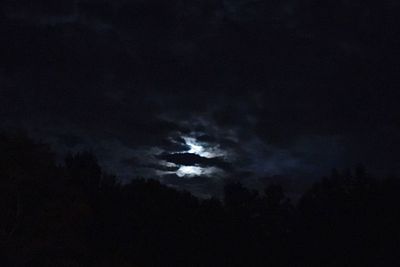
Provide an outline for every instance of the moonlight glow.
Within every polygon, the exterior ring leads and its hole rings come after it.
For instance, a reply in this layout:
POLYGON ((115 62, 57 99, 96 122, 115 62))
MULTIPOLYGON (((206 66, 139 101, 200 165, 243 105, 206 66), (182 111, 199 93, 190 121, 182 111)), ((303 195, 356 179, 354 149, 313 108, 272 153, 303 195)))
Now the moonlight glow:
POLYGON ((186 143, 190 148, 190 150, 186 152, 191 153, 204 157, 209 158, 224 156, 225 156, 225 153, 217 147, 204 146, 202 143, 198 142, 195 138, 191 137, 183 137, 186 143))
MULTIPOLYGON (((206 142, 200 142, 194 137, 183 136, 182 139, 186 142, 184 143, 188 146, 188 150, 179 152, 175 152, 175 154, 186 153, 193 154, 197 155, 201 157, 210 159, 218 157, 226 157, 226 152, 220 149, 218 145, 212 145, 206 142)), ((223 171, 217 167, 209 166, 199 166, 197 163, 191 166, 185 165, 180 165, 168 162, 163 162, 162 165, 168 167, 178 167, 177 171, 169 172, 164 172, 164 174, 169 173, 167 174, 175 173, 177 176, 182 177, 190 178, 198 176, 210 176, 214 175, 221 176, 223 171)))
POLYGON ((188 176, 189 177, 200 176, 203 172, 202 168, 201 167, 191 166, 181 166, 177 172, 177 175, 180 177, 188 176))
POLYGON ((203 175, 205 176, 209 176, 213 175, 216 177, 220 177, 223 175, 223 171, 221 169, 214 167, 207 167, 189 166, 181 166, 176 173, 178 177, 185 177, 190 178, 203 175))

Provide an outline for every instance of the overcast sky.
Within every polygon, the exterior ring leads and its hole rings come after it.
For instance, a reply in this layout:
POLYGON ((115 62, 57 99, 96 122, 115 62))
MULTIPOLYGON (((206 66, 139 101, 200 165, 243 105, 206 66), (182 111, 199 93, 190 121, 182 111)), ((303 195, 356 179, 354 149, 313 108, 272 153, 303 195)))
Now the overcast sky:
POLYGON ((0 127, 5 130, 21 129, 38 139, 50 142, 60 154, 70 151, 91 150, 96 154, 103 166, 126 182, 135 177, 152 177, 172 186, 187 189, 198 195, 218 194, 224 179, 238 179, 250 186, 256 187, 271 181, 287 184, 293 191, 328 173, 333 168, 347 168, 363 162, 372 172, 384 175, 398 172, 400 168, 398 153, 400 147, 399 66, 400 52, 399 4, 395 1, 329 1, 185 0, 164 1, 158 0, 58 0, 17 1, 5 0, 0 5, 0 127))

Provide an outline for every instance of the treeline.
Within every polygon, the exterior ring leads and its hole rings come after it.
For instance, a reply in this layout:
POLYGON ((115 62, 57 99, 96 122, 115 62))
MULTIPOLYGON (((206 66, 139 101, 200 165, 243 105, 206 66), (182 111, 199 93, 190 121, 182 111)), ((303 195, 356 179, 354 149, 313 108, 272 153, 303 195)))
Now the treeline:
POLYGON ((200 200, 190 194, 167 187, 154 180, 134 180, 128 185, 120 185, 114 176, 104 173, 91 153, 80 153, 68 156, 63 164, 56 164, 55 156, 47 145, 36 143, 24 137, 0 135, 0 253, 1 266, 186 266, 400 266, 400 201, 400 183, 398 179, 375 179, 369 176, 361 166, 354 171, 337 172, 313 185, 296 204, 291 203, 280 186, 273 184, 267 186, 262 194, 248 189, 237 182, 225 185, 223 200, 215 199, 200 200))

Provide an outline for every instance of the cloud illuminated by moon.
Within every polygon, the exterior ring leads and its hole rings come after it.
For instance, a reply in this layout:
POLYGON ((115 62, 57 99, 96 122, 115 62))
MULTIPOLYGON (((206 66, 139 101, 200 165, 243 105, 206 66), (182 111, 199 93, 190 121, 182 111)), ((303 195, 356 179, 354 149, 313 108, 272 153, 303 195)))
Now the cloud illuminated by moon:
POLYGON ((191 153, 207 158, 211 158, 225 156, 225 153, 216 146, 213 147, 205 146, 196 140, 196 138, 190 137, 182 137, 185 141, 186 144, 190 147, 189 151, 186 152, 191 153))
MULTIPOLYGON (((162 175, 175 174, 180 177, 185 178, 191 178, 199 176, 214 176, 218 177, 223 176, 223 170, 218 167, 210 166, 201 166, 197 164, 189 165, 178 164, 166 161, 161 161, 160 163, 163 167, 168 168, 176 168, 178 169, 173 171, 159 170, 158 173, 162 175)), ((226 157, 226 152, 220 149, 218 144, 214 144, 212 145, 206 142, 199 142, 195 137, 183 136, 182 137, 188 149, 184 151, 171 153, 172 154, 193 154, 199 156, 203 158, 211 159, 221 157, 226 157)))
POLYGON ((203 171, 201 167, 193 166, 183 166, 179 168, 176 174, 180 177, 188 176, 189 177, 199 176, 202 175, 203 171))
POLYGON ((218 168, 214 167, 208 167, 190 166, 181 166, 176 173, 177 176, 182 177, 190 178, 203 175, 206 176, 211 176, 218 177, 222 176, 222 170, 218 168))

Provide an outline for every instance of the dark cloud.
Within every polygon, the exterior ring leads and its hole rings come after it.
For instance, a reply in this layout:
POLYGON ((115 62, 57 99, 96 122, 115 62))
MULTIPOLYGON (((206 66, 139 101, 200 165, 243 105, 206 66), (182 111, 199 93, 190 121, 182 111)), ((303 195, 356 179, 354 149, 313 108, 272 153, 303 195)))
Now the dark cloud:
POLYGON ((174 138, 173 137, 166 139, 165 138, 159 146, 159 147, 165 150, 166 151, 175 152, 179 152, 186 151, 190 150, 190 146, 187 145, 182 137, 178 136, 174 138))
POLYGON ((71 148, 83 143, 84 141, 81 137, 74 135, 64 134, 60 133, 62 134, 55 134, 55 136, 58 140, 59 143, 68 147, 71 148))
POLYGON ((198 137, 197 138, 198 141, 202 142, 213 143, 217 142, 217 139, 215 137, 208 135, 204 134, 198 137))
MULTIPOLYGON (((177 166, 166 166, 161 164, 151 163, 142 162, 141 160, 136 157, 133 157, 128 159, 124 159, 120 162, 123 164, 134 169, 140 168, 144 168, 152 170, 156 170, 164 172, 175 172, 180 168, 177 166)), ((153 176, 155 173, 156 172, 153 172, 153 176)))
POLYGON ((232 167, 229 163, 220 158, 216 157, 217 158, 208 158, 200 156, 195 154, 189 153, 175 153, 171 154, 167 153, 163 153, 163 154, 157 156, 158 158, 178 165, 193 166, 200 165, 198 166, 209 167, 217 167, 222 169, 227 170, 231 169, 232 167))
POLYGON ((312 173, 321 174, 328 168, 364 161, 373 168, 381 170, 395 165, 399 128, 399 69, 398 37, 400 33, 398 12, 400 7, 391 0, 378 5, 371 1, 281 1, 228 0, 224 1, 134 1, 116 0, 12 1, 7 0, 0 3, 0 115, 2 128, 22 128, 34 135, 51 141, 60 151, 90 148, 97 153, 103 163, 123 176, 154 175, 156 170, 173 171, 161 164, 148 162, 162 159, 178 164, 214 166, 236 174, 243 172, 253 175, 300 173, 303 178, 312 173), (210 159, 187 153, 190 148, 183 139, 183 135, 193 137, 207 149, 217 146, 229 155, 229 159, 210 159), (140 158, 135 164, 124 159, 140 158))

